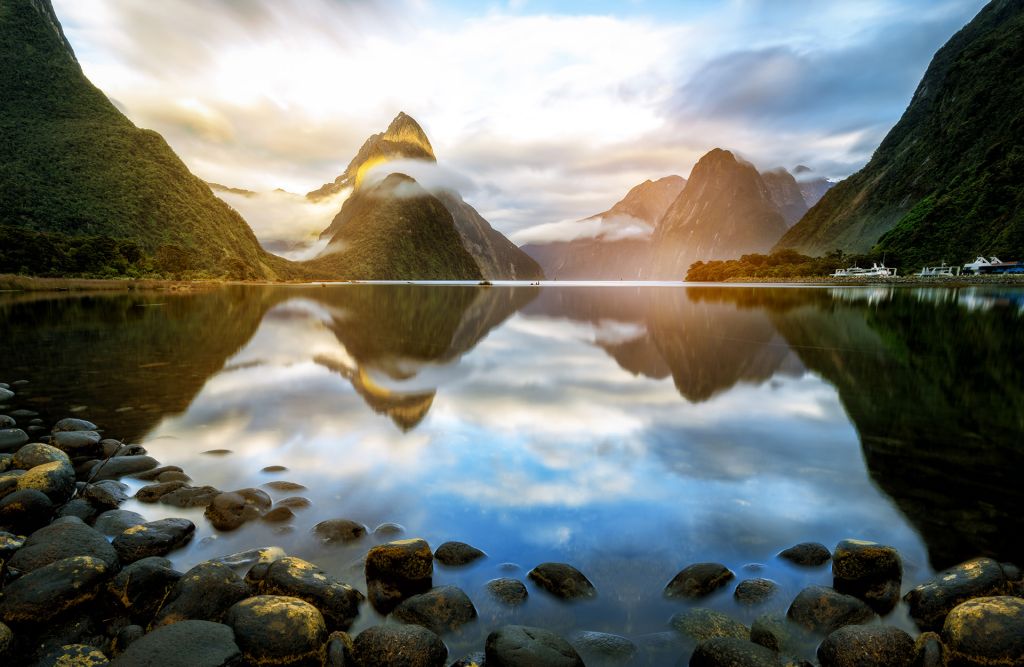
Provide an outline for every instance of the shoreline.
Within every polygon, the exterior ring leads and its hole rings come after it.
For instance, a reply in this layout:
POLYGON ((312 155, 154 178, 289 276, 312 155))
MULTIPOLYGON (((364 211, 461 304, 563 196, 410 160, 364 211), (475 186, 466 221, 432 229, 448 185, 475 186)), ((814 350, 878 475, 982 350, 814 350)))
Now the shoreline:
POLYGON ((174 291, 189 292, 211 290, 230 285, 257 286, 297 286, 371 284, 418 284, 443 286, 449 284, 489 286, 493 285, 546 287, 571 286, 614 286, 619 285, 642 286, 646 283, 656 286, 672 286, 693 287, 745 285, 770 287, 775 286, 888 286, 957 287, 987 286, 1024 287, 1024 275, 933 276, 861 277, 803 277, 781 278, 736 277, 723 281, 712 282, 662 281, 549 280, 535 281, 497 281, 484 283, 480 281, 371 281, 349 280, 327 281, 236 281, 202 280, 76 278, 55 278, 0 274, 0 294, 37 292, 41 293, 161 291, 174 291))
MULTIPOLYGON (((1024 583, 1019 568, 982 557, 937 574, 927 581, 904 581, 902 559, 894 547, 846 539, 831 549, 819 543, 802 543, 780 551, 777 557, 809 572, 832 570, 833 586, 807 585, 788 603, 792 592, 765 578, 745 578, 718 563, 695 563, 685 567, 661 590, 649 590, 650 597, 681 602, 660 637, 578 630, 564 637, 549 631, 481 617, 463 589, 433 581, 434 563, 459 568, 482 558, 499 559, 464 543, 448 542, 435 547, 414 536, 374 529, 346 518, 328 519, 313 527, 320 540, 368 548, 362 581, 345 581, 277 548, 219 555, 177 573, 165 557, 191 542, 197 526, 184 517, 151 520, 118 507, 130 498, 121 477, 145 483, 132 497, 143 503, 204 509, 203 519, 221 532, 257 521, 285 524, 295 515, 284 499, 275 503, 259 488, 225 491, 201 485, 178 466, 162 464, 141 447, 101 436, 97 425, 75 416, 47 424, 18 406, 18 382, 0 385, 0 658, 63 664, 55 660, 90 657, 90 664, 447 665, 455 658, 443 639, 478 629, 487 643, 453 664, 483 666, 555 645, 566 661, 557 664, 674 665, 691 650, 700 665, 726 664, 723 661, 736 649, 749 652, 761 661, 749 664, 810 664, 799 660, 818 657, 823 667, 851 663, 831 660, 832 655, 852 657, 875 645, 888 651, 884 664, 903 664, 952 650, 988 660, 992 656, 970 642, 977 632, 1018 635, 1024 631, 1024 583), (211 632, 220 637, 212 644, 225 654, 218 661, 204 662, 191 652, 176 659, 164 655, 169 642, 196 646, 211 632), (350 637, 348 631, 366 604, 386 619, 350 637), (729 614, 702 606, 702 600, 733 590, 734 606, 729 614), (914 637, 893 624, 906 612, 920 631, 914 637), (749 627, 737 619, 755 608, 765 612, 749 627), (83 634, 75 623, 101 623, 83 634)), ((571 605, 601 595, 584 574, 568 563, 541 563, 525 574, 507 575, 488 583, 487 594, 511 612, 537 594, 571 605)))

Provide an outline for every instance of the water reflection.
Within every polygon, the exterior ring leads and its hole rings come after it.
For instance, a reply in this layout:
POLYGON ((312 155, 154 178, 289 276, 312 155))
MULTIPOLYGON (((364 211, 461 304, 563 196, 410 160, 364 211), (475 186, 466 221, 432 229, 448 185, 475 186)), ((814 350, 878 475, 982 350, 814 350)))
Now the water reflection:
MULTIPOLYGON (((660 631, 676 605, 660 599, 663 583, 688 562, 717 559, 743 574, 744 565, 757 561, 788 590, 827 579, 827 573, 790 571, 772 555, 796 541, 868 537, 896 545, 907 559, 908 583, 939 567, 982 553, 1020 561, 1021 493, 1012 476, 1024 461, 1018 443, 1024 428, 1024 372, 1015 362, 1023 345, 1018 291, 629 287, 342 286, 227 288, 206 293, 0 299, 0 379, 30 379, 18 399, 54 418, 76 407, 117 435, 143 440, 157 459, 182 466, 199 481, 229 490, 274 480, 262 467, 285 464, 287 479, 304 484, 313 503, 283 532, 262 523, 219 536, 196 514, 200 538, 176 557, 181 567, 229 551, 275 543, 358 581, 359 559, 369 543, 346 547, 320 545, 309 531, 321 519, 345 516, 369 525, 394 520, 434 544, 454 538, 481 546, 491 557, 467 570, 438 572, 438 580, 463 586, 481 609, 480 633, 510 613, 488 603, 482 587, 508 560, 528 568, 543 560, 571 561, 592 577, 601 596, 570 615, 539 593, 514 619, 566 630, 578 627, 638 635, 660 631), (212 448, 235 451, 222 459, 202 454, 212 448)), ((708 602, 737 614, 727 594, 708 602)), ((145 513, 181 514, 177 508, 145 506, 145 513)), ((455 642, 470 646, 483 640, 470 634, 455 642)))

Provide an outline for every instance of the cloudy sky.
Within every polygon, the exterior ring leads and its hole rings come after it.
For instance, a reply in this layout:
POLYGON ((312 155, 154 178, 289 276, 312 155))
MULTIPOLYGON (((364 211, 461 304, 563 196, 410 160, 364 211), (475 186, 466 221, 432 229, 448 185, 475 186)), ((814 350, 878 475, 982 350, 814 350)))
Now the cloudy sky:
POLYGON ((469 181, 463 196, 508 235, 536 224, 581 218, 605 209, 636 183, 672 173, 687 175, 696 160, 715 145, 733 149, 762 168, 806 164, 822 175, 839 179, 860 167, 905 108, 934 51, 983 7, 983 0, 673 0, 459 1, 393 0, 53 0, 86 74, 139 125, 160 131, 197 175, 235 187, 305 192, 337 177, 368 135, 383 129, 397 112, 404 109, 425 127, 441 163, 469 181))

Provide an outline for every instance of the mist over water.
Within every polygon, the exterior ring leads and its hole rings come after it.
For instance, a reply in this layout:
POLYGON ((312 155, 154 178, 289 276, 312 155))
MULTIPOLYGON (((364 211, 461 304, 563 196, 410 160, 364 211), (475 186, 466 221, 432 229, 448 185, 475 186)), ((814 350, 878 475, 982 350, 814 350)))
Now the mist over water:
MULTIPOLYGON (((906 588, 939 569, 976 555, 1020 556, 1020 489, 1012 474, 1024 461, 1017 444, 1024 425, 1024 375, 1012 361, 1023 347, 1023 290, 849 288, 657 287, 409 285, 331 285, 296 287, 238 287, 191 294, 71 295, 0 295, 0 381, 30 380, 18 395, 49 419, 75 414, 99 423, 107 435, 142 443, 161 463, 180 466, 199 483, 230 490, 286 479, 306 489, 268 492, 276 499, 298 495, 313 501, 286 526, 253 522, 232 533, 217 533, 198 511, 131 501, 124 506, 150 516, 187 516, 199 526, 195 540, 171 557, 178 569, 245 548, 277 545, 363 587, 361 556, 380 539, 370 536, 349 546, 322 545, 310 529, 321 520, 345 517, 373 526, 394 521, 435 547, 448 540, 468 541, 489 555, 469 568, 436 568, 434 582, 462 586, 477 605, 481 619, 447 641, 454 657, 502 623, 614 632, 635 638, 667 629, 667 618, 686 605, 661 598, 662 587, 680 568, 697 561, 720 561, 738 577, 767 576, 783 585, 776 602, 749 611, 736 605, 728 588, 700 605, 721 608, 747 622, 763 611, 782 610, 801 586, 832 581, 828 568, 796 571, 774 557, 796 542, 864 538, 897 546, 904 558, 906 588), (566 608, 530 584, 529 602, 514 612, 490 602, 483 585, 496 576, 518 577, 542 561, 567 561, 582 570, 598 588, 598 599, 566 608), (261 473, 269 465, 287 466, 285 473, 261 473)), ((380 621, 366 604, 354 631, 380 621)))

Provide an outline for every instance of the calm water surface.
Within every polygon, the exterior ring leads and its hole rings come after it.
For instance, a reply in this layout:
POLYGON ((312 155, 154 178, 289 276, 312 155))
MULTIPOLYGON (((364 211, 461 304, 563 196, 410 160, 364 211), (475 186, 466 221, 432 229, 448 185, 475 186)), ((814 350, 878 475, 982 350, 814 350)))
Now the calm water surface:
MULTIPOLYGON (((782 583, 781 610, 802 585, 831 582, 828 569, 796 571, 773 556, 792 543, 859 537, 895 545, 904 556, 907 588, 938 569, 982 553, 1020 562, 1022 490, 1016 476, 1024 463, 1024 291, 1009 289, 777 288, 755 287, 338 285, 299 287, 237 287, 196 294, 152 293, 109 296, 0 295, 0 381, 29 380, 16 400, 52 419, 73 413, 99 423, 107 435, 142 443, 162 463, 182 466, 198 483, 228 490, 287 479, 307 490, 270 493, 275 499, 300 494, 313 502, 286 527, 255 523, 218 535, 198 511, 127 503, 148 516, 189 516, 199 526, 196 540, 172 558, 180 568, 240 549, 277 545, 363 587, 360 558, 377 540, 371 536, 352 546, 320 545, 310 529, 322 519, 345 517, 373 526, 394 521, 435 546, 448 539, 470 542, 490 555, 470 568, 436 570, 435 582, 461 585, 476 602, 482 621, 447 641, 453 652, 482 645, 482 637, 497 624, 510 622, 621 633, 636 639, 667 629, 666 619, 683 604, 662 600, 661 588, 681 567, 696 561, 718 560, 744 576, 766 576, 782 583), (496 576, 518 576, 546 560, 572 562, 595 583, 599 598, 567 607, 534 589, 525 606, 511 613, 488 601, 483 584, 496 576), (262 473, 269 465, 285 465, 286 473, 262 473)), ((757 613, 736 607, 729 589, 704 603, 748 621, 757 613)), ((355 629, 381 621, 366 605, 355 629)))

